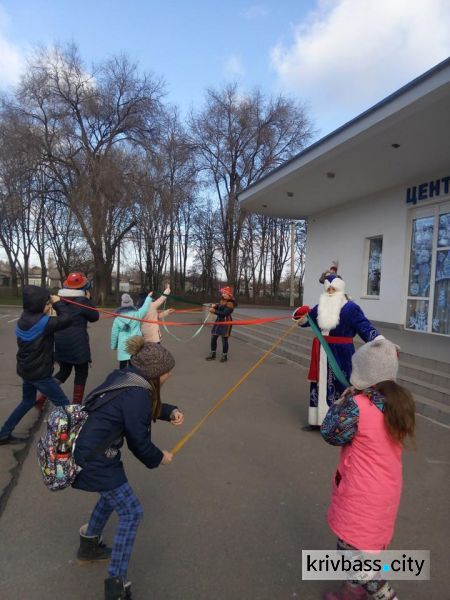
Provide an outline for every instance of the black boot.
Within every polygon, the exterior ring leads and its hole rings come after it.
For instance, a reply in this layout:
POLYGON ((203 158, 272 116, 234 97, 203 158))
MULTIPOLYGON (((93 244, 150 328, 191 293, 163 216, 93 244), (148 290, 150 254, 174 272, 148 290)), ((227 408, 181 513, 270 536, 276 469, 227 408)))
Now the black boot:
POLYGON ((220 360, 221 363, 227 362, 227 354, 223 354, 220 360))
POLYGON ((87 525, 83 525, 80 529, 80 546, 77 553, 78 562, 79 561, 83 563, 108 560, 111 558, 111 548, 108 548, 102 541, 100 536, 86 536, 87 525))
POLYGON ((318 425, 308 425, 303 427, 302 426, 302 431, 316 431, 320 430, 321 427, 318 425))
POLYGON ((131 589, 131 582, 124 582, 121 578, 117 577, 110 577, 104 580, 105 600, 132 600, 131 589))
POLYGON ((216 359, 216 352, 214 351, 213 350, 207 358, 206 356, 206 360, 208 361, 211 361, 216 359))

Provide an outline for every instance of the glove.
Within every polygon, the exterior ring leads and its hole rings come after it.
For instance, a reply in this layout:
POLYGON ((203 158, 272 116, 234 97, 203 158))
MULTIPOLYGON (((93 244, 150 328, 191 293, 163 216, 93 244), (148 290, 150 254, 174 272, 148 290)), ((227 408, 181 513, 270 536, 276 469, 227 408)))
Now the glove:
POLYGON ((306 317, 309 313, 311 309, 308 305, 303 305, 295 310, 291 318, 295 321, 301 320, 302 318, 304 321, 306 317))

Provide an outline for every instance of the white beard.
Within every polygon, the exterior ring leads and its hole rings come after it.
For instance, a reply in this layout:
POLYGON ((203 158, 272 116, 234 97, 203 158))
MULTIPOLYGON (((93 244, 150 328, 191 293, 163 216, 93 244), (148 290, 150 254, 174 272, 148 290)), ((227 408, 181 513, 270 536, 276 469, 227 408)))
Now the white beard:
POLYGON ((328 332, 338 326, 340 319, 340 312, 342 308, 347 301, 344 292, 336 292, 331 295, 324 293, 320 296, 318 308, 318 323, 321 330, 328 332))

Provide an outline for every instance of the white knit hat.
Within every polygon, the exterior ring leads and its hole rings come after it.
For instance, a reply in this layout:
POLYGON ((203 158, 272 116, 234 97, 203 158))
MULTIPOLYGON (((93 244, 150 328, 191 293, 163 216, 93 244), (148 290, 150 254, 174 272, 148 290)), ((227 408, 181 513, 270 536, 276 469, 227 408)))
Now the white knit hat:
POLYGON ((382 336, 378 336, 375 340, 365 344, 356 351, 352 358, 352 373, 350 379, 350 383, 359 390, 365 389, 383 381, 391 380, 396 382, 398 369, 398 353, 399 347, 394 344, 382 336))
POLYGON ((121 306, 124 307, 133 307, 134 303, 133 304, 133 300, 129 294, 125 293, 121 295, 121 306))

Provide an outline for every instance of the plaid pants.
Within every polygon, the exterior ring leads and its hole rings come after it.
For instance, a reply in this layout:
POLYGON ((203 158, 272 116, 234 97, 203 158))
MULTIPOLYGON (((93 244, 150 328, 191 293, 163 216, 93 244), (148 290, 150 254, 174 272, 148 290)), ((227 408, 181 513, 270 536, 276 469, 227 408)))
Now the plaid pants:
MULTIPOLYGON (((361 585, 367 593, 369 598, 373 600, 393 600, 396 596, 395 590, 390 585, 387 581, 381 578, 380 572, 375 573, 371 572, 362 572, 359 579, 349 580, 350 585, 358 586, 361 585)), ((363 553, 354 547, 338 537, 337 550, 349 553, 352 559, 356 559, 363 558, 363 553)))
POLYGON ((109 518, 114 510, 117 512, 119 519, 113 544, 111 560, 108 569, 109 577, 119 577, 126 581, 129 562, 139 524, 143 517, 143 510, 139 501, 129 484, 126 483, 110 491, 100 492, 100 498, 91 515, 86 534, 90 536, 100 536, 109 518))

